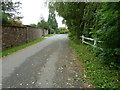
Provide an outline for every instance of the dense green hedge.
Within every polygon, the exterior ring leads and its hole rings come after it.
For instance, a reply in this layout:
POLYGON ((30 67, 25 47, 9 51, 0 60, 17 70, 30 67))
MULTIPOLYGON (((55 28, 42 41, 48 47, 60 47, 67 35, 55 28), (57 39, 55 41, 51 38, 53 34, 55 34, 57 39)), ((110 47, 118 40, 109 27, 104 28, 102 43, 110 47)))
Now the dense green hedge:
POLYGON ((119 25, 118 20, 119 22, 119 13, 118 15, 119 9, 119 3, 115 2, 117 3, 113 2, 115 3, 111 2, 112 3, 108 2, 110 3, 102 3, 102 8, 97 10, 96 15, 97 16, 96 20, 98 20, 97 23, 98 23, 97 27, 100 27, 93 33, 93 37, 95 37, 100 41, 104 41, 98 45, 102 48, 104 49, 102 50, 97 49, 96 52, 100 52, 98 53, 97 53, 105 63, 109 64, 110 66, 115 67, 118 69, 119 68, 120 60, 120 42, 119 44, 120 40, 120 32, 118 27, 119 25))
POLYGON ((87 37, 95 38, 96 40, 103 41, 103 42, 98 44, 99 47, 103 48, 103 50, 101 50, 98 48, 97 48, 93 51, 97 53, 95 54, 98 56, 100 56, 101 60, 103 60, 105 63, 118 69, 119 68, 120 60, 120 31, 118 27, 120 22, 120 13, 119 2, 103 2, 99 3, 93 2, 86 3, 82 2, 72 2, 74 3, 66 2, 68 3, 60 2, 56 2, 54 5, 59 15, 63 17, 65 22, 68 27, 69 31, 69 37, 74 40, 79 40, 81 35, 83 34, 87 37))

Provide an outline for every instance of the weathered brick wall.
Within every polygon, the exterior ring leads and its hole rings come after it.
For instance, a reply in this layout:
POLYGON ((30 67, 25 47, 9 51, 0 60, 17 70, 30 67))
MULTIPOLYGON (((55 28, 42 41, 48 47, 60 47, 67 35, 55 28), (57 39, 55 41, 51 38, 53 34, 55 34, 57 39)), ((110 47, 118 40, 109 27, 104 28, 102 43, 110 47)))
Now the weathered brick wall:
POLYGON ((11 26, 3 26, 2 29, 2 51, 9 49, 13 47, 19 46, 24 44, 35 40, 43 36, 48 34, 48 30, 42 30, 38 28, 26 26, 24 27, 17 27, 13 26, 15 27, 11 26))
POLYGON ((2 25, 0 23, 0 53, 2 50, 2 25))
POLYGON ((11 48, 14 47, 21 45, 26 43, 26 28, 24 27, 2 27, 2 49, 3 51, 11 48))
POLYGON ((37 28, 33 27, 27 27, 26 32, 27 30, 27 42, 30 42, 35 40, 43 36, 43 34, 44 34, 42 29, 37 28))
POLYGON ((48 30, 45 30, 44 28, 44 35, 46 36, 48 34, 48 30))

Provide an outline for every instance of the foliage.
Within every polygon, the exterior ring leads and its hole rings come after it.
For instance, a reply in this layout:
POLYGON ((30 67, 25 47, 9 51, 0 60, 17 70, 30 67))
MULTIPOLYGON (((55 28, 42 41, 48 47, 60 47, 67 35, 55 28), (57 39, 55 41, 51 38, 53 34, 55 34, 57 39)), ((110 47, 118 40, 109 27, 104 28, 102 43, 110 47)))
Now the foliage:
POLYGON ((97 15, 96 16, 97 9, 98 11, 101 7, 101 4, 103 3, 99 3, 91 2, 92 3, 87 3, 85 8, 84 11, 83 19, 84 23, 83 21, 84 25, 84 27, 83 34, 87 37, 92 37, 94 32, 98 29, 98 24, 97 26, 98 22, 98 18, 96 17, 97 15))
POLYGON ((23 17, 19 16, 15 16, 18 14, 19 14, 21 13, 17 11, 20 7, 21 3, 19 2, 6 1, 2 0, 0 4, 2 7, 2 24, 11 24, 12 21, 19 20, 23 17))
POLYGON ((120 84, 119 77, 120 71, 117 70, 112 67, 110 67, 107 65, 103 63, 103 61, 94 55, 93 52, 89 51, 91 50, 91 46, 89 46, 73 41, 70 40, 70 44, 71 46, 75 51, 77 55, 78 61, 79 59, 82 63, 82 64, 85 68, 85 70, 83 74, 83 81, 87 83, 89 85, 91 85, 91 87, 102 88, 119 88, 119 82, 120 84))
MULTIPOLYGON (((69 35, 70 39, 75 40, 80 39, 79 37, 83 34, 88 37, 90 37, 94 38, 99 41, 101 41, 101 42, 97 44, 98 48, 94 48, 94 52, 96 53, 96 56, 99 56, 101 61, 100 60, 101 65, 104 65, 110 69, 117 70, 112 72, 115 72, 113 73, 105 71, 106 72, 103 72, 101 70, 105 70, 104 69, 106 68, 104 67, 100 70, 100 72, 98 68, 101 68, 98 66, 99 67, 95 66, 96 65, 100 64, 95 62, 97 61, 96 59, 95 61, 93 57, 90 62, 89 60, 88 62, 91 66, 92 62, 94 65, 91 69, 95 69, 96 67, 98 70, 95 74, 98 74, 94 77, 97 77, 99 78, 95 80, 93 76, 93 78, 95 86, 100 87, 117 87, 115 83, 115 86, 112 82, 112 79, 109 78, 113 77, 114 77, 114 73, 115 73, 117 73, 120 68, 120 42, 120 33, 119 29, 120 17, 120 11, 119 2, 100 2, 102 3, 94 2, 90 2, 86 3, 82 2, 56 2, 55 1, 54 6, 59 15, 63 17, 64 19, 64 24, 65 22, 69 30, 69 35), (108 79, 107 77, 105 77, 105 75, 107 76, 110 75, 108 79), (101 79, 98 77, 104 77, 103 79, 101 79), (100 46, 103 49, 99 49, 100 46), (100 74, 104 73, 103 75, 100 74), (106 82, 104 79, 105 78, 106 82), (98 81, 99 79, 99 83, 98 81)), ((81 51, 81 52, 85 51, 82 49, 82 50, 78 48, 77 47, 77 52, 81 51)), ((81 53, 80 58, 81 58, 85 55, 81 53)), ((91 77, 92 75, 94 76, 94 74, 91 70, 91 77)), ((89 56, 88 56, 88 60, 90 59, 89 56)), ((81 45, 78 47, 82 47, 81 45)), ((87 52, 85 53, 88 55, 87 53, 87 52)))
POLYGON ((3 13, 2 11, 2 24, 10 24, 10 20, 7 18, 10 18, 10 15, 6 13, 3 13))
POLYGON ((38 22, 37 26, 43 29, 49 30, 49 26, 48 22, 44 21, 44 19, 42 20, 39 22, 38 22))
POLYGON ((49 5, 49 11, 48 22, 50 29, 49 33, 53 33, 53 32, 57 33, 58 25, 57 21, 55 17, 56 17, 55 10, 53 6, 53 3, 50 2, 49 5))
POLYGON ((22 3, 18 2, 13 3, 12 1, 8 1, 2 0, 1 3, 2 7, 2 11, 5 12, 9 12, 16 11, 14 12, 18 13, 20 12, 17 12, 18 6, 19 8, 21 4, 22 3))
POLYGON ((102 8, 97 11, 98 21, 99 19, 98 23, 98 27, 99 27, 97 31, 94 33, 92 34, 97 37, 99 41, 104 41, 101 43, 99 43, 99 46, 104 50, 100 51, 99 49, 99 55, 103 61, 107 64, 110 64, 110 66, 114 67, 112 66, 116 67, 116 69, 120 68, 119 66, 120 62, 120 42, 119 44, 120 40, 120 32, 118 28, 119 14, 118 15, 119 9, 119 3, 112 3, 108 2, 110 3, 104 3, 102 4, 102 8))
POLYGON ((119 25, 120 20, 120 16, 119 11, 120 13, 119 3, 117 2, 104 2, 100 3, 90 2, 86 3, 78 2, 58 2, 54 3, 54 6, 59 15, 63 17, 66 24, 70 32, 69 31, 69 36, 72 40, 79 39, 77 40, 81 39, 79 37, 83 34, 88 37, 91 37, 97 39, 95 40, 103 41, 100 43, 98 43, 98 47, 99 46, 104 50, 95 49, 95 52, 100 52, 98 53, 97 53, 105 63, 111 66, 112 65, 114 64, 115 67, 119 68, 120 60, 120 53, 119 55, 120 49, 120 32, 118 27, 119 25))
POLYGON ((74 39, 78 39, 81 34, 82 36, 83 24, 84 23, 81 23, 83 19, 81 18, 83 18, 85 3, 83 2, 71 2, 73 3, 67 2, 57 2, 53 4, 55 5, 54 6, 59 15, 63 17, 66 24, 68 28, 70 33, 71 33, 71 37, 74 39))
POLYGON ((49 30, 50 29, 49 26, 48 22, 45 21, 43 17, 42 16, 40 22, 36 23, 38 24, 30 24, 30 26, 35 27, 40 27, 38 28, 49 30))
POLYGON ((65 28, 59 28, 57 34, 67 34, 68 32, 69 31, 65 28))
POLYGON ((30 26, 37 27, 37 25, 35 24, 30 24, 30 26))

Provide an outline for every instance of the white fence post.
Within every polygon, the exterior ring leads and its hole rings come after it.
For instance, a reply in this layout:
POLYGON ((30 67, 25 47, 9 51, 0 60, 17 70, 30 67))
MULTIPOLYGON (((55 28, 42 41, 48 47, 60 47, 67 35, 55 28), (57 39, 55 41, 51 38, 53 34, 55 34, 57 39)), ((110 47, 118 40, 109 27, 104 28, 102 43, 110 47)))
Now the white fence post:
POLYGON ((98 41, 94 40, 94 46, 96 46, 97 42, 98 41))
POLYGON ((94 47, 97 47, 97 42, 101 42, 103 41, 98 41, 95 39, 90 38, 86 37, 83 35, 81 36, 82 40, 82 44, 83 43, 90 45, 94 47), (90 42, 85 41, 85 39, 88 40, 93 41, 93 44, 89 43, 90 42))
POLYGON ((84 41, 84 35, 82 35, 82 44, 84 41))

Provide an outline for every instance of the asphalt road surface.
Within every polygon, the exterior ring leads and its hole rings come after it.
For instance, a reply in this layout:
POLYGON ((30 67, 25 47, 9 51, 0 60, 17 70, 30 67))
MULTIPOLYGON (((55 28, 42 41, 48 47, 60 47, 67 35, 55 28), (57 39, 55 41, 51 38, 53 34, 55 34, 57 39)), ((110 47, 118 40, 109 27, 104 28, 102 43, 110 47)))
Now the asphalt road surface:
POLYGON ((7 56, 2 59, 2 88, 83 88, 84 86, 84 85, 81 81, 81 77, 78 75, 81 73, 79 63, 75 58, 70 47, 67 34, 58 34, 60 35, 56 35, 49 37, 43 41, 31 46, 24 49, 18 51, 12 54, 7 56))

